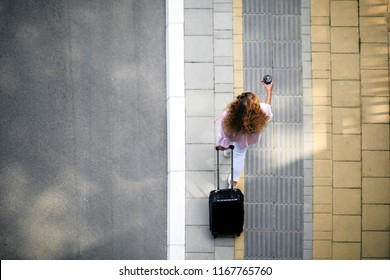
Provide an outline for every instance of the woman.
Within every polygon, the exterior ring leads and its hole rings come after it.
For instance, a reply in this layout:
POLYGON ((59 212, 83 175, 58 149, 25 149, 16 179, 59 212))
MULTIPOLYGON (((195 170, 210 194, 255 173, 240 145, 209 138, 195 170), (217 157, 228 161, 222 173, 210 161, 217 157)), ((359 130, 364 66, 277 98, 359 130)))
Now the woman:
MULTIPOLYGON (((260 139, 261 133, 268 123, 272 118, 271 103, 273 86, 273 82, 269 84, 262 82, 267 92, 266 103, 260 103, 259 99, 255 93, 249 92, 244 92, 236 97, 227 107, 222 115, 216 119, 217 131, 217 146, 219 149, 224 151, 224 156, 230 156, 228 146, 233 143, 235 146, 233 153, 234 168, 233 175, 233 186, 236 186, 241 173, 244 168, 245 156, 248 146, 252 144, 256 144, 260 139)), ((228 182, 230 185, 231 179, 229 174, 228 182)))

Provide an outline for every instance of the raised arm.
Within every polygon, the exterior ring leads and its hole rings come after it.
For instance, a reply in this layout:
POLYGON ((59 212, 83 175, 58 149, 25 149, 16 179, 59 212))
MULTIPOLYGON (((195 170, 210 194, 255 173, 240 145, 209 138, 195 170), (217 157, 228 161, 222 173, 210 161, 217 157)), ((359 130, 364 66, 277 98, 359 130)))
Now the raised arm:
POLYGON ((262 80, 262 83, 265 88, 267 95, 265 103, 271 105, 272 97, 273 85, 274 81, 273 81, 269 84, 265 84, 262 80))

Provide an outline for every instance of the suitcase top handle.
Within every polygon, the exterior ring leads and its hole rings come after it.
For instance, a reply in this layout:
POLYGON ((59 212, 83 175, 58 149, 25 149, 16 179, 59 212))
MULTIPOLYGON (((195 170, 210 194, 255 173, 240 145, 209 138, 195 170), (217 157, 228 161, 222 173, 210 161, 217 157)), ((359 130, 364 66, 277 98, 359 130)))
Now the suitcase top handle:
MULTIPOLYGON (((234 145, 229 145, 229 149, 231 149, 232 150, 231 155, 231 173, 230 180, 231 178, 231 182, 230 185, 232 190, 233 188, 233 151, 235 147, 234 145)), ((219 146, 216 146, 217 156, 217 190, 221 189, 220 188, 219 177, 219 151, 221 150, 219 146)))

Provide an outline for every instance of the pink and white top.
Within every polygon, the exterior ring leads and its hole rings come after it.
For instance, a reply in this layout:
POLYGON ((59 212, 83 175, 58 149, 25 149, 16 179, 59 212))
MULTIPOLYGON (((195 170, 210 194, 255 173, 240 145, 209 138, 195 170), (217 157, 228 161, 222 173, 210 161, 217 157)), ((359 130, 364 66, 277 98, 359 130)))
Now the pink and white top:
MULTIPOLYGON (((215 119, 217 127, 217 136, 216 145, 228 148, 231 143, 233 142, 243 148, 245 148, 252 144, 257 144, 261 137, 261 133, 256 133, 248 135, 232 135, 226 134, 222 127, 223 120, 227 113, 225 110, 220 116, 215 119)), ((273 116, 270 104, 260 103, 261 108, 269 117, 269 122, 273 116)))

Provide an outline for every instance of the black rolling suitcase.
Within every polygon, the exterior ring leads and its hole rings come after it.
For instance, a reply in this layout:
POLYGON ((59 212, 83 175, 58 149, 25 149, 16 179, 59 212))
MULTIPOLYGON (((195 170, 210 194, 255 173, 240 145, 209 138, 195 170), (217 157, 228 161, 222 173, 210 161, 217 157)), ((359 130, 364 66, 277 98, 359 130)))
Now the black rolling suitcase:
MULTIPOLYGON (((216 190, 211 191, 209 197, 209 216, 210 230, 214 237, 222 235, 235 235, 239 236, 243 231, 244 217, 244 196, 240 190, 233 187, 233 151, 231 154, 231 188, 225 189, 220 189, 219 184, 219 150, 217 146, 217 185, 216 190)), ((232 144, 229 149, 235 149, 232 144)))

